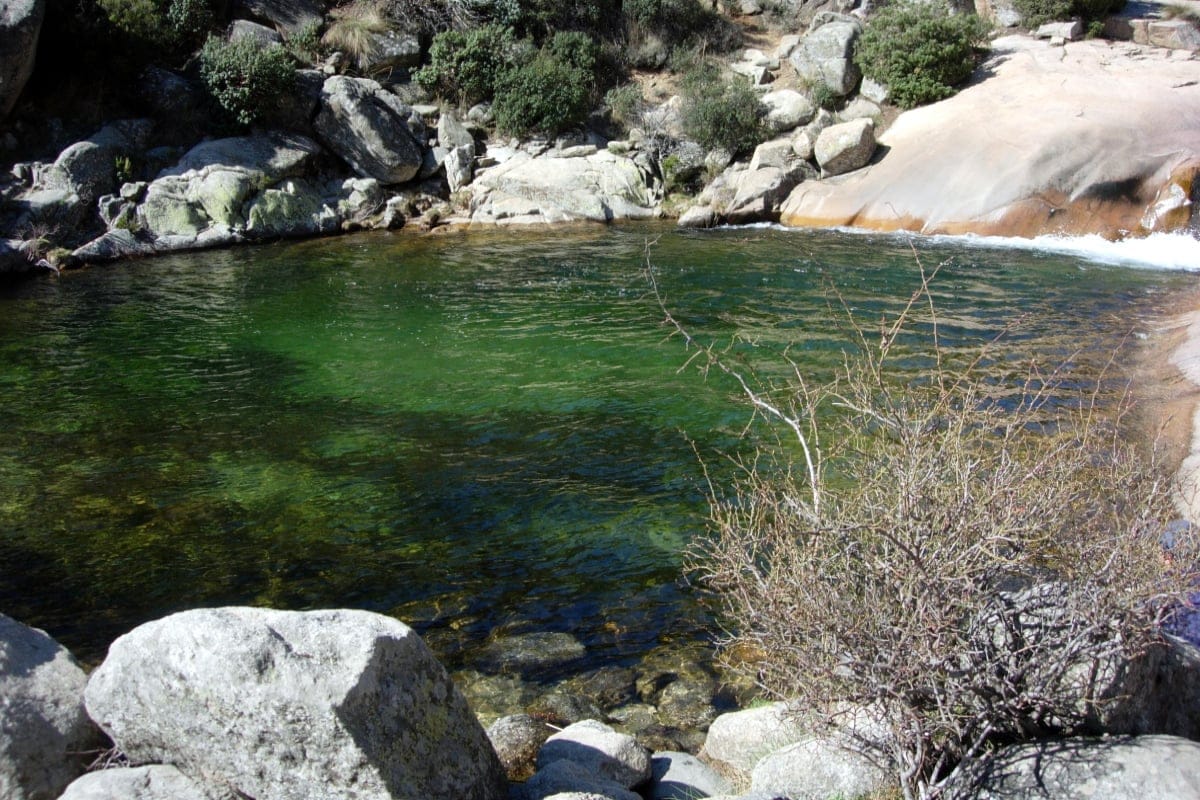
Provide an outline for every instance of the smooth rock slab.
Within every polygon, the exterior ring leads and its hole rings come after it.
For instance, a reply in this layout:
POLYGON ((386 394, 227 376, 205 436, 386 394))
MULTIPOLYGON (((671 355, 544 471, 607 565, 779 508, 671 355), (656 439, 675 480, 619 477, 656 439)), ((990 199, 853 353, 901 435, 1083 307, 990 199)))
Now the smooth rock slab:
POLYGON ((68 651, 42 631, 30 628, 0 613, 0 796, 6 800, 52 800, 85 768, 89 750, 99 746, 100 737, 83 709, 83 693, 87 678, 68 651))
POLYGON ((209 800, 201 788, 173 766, 153 765, 143 767, 106 769, 84 775, 70 784, 58 800, 209 800))
POLYGON ((138 627, 112 644, 106 661, 91 675, 85 695, 88 711, 133 762, 174 764, 209 791, 280 800, 309 798, 317 786, 325 796, 342 798, 451 797, 467 800, 500 800, 505 797, 504 773, 484 733, 446 673, 414 631, 394 619, 362 611, 346 610, 295 612, 236 607, 183 612, 138 627))
POLYGON ((1125 800, 1177 800, 1200 797, 1200 743, 1170 736, 1147 736, 1138 738, 1105 740, 1071 739, 1032 743, 1005 748, 989 761, 980 765, 957 787, 976 800, 1125 800))

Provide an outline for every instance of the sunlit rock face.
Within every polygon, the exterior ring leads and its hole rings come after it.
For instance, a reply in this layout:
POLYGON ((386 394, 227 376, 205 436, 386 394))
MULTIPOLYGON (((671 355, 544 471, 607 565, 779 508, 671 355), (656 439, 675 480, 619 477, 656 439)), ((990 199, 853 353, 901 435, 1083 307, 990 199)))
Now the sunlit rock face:
POLYGON ((911 230, 933 233, 1033 236, 1046 233, 1099 234, 1111 238, 1184 228, 1192 222, 1196 178, 1200 171, 1200 85, 1195 82, 1195 63, 1163 50, 1148 50, 1123 43, 1088 40, 1057 48, 1025 37, 1006 37, 993 43, 994 51, 974 83, 948 100, 904 113, 880 138, 880 149, 871 165, 854 173, 798 186, 783 205, 782 222, 796 226, 850 225, 881 230, 911 230))

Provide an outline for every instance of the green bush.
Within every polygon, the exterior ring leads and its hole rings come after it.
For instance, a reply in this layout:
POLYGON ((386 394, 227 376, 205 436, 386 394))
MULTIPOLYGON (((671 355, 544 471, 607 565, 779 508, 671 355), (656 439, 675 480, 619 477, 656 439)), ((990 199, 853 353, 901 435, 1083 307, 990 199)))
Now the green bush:
POLYGON ((98 0, 99 5, 111 23, 119 30, 131 36, 142 44, 158 50, 170 51, 189 48, 215 25, 216 19, 211 0, 98 0))
POLYGON ((611 112, 612 120, 626 130, 639 124, 641 120, 641 115, 645 107, 645 100, 640 86, 635 83, 627 83, 609 90, 604 97, 604 102, 611 112))
POLYGON ((283 47, 264 47, 249 39, 231 43, 211 35, 199 53, 201 77, 216 103, 239 124, 248 125, 267 117, 277 106, 278 99, 290 93, 294 85, 295 71, 290 57, 283 47))
POLYGON ((721 148, 734 155, 747 152, 763 141, 766 134, 764 122, 766 110, 759 98, 747 81, 739 77, 725 78, 714 64, 704 64, 685 75, 681 83, 682 97, 681 121, 685 135, 707 148, 721 148))
POLYGON ((463 104, 480 102, 494 96, 498 78, 510 67, 516 57, 517 43, 511 29, 495 25, 486 25, 467 32, 454 30, 442 32, 434 38, 430 51, 429 63, 414 74, 414 78, 427 91, 463 104))
POLYGON ((592 75, 578 66, 556 56, 547 47, 531 61, 509 69, 497 81, 494 109, 498 128, 516 135, 522 135, 534 131, 552 135, 585 120, 590 106, 592 75))
POLYGON ((947 98, 955 93, 954 86, 966 80, 974 70, 976 49, 985 42, 990 26, 974 14, 950 14, 946 6, 935 3, 898 3, 883 8, 870 22, 857 44, 855 59, 865 75, 888 86, 897 106, 909 108, 947 98))
POLYGON ((1035 28, 1045 23, 1077 17, 1089 21, 1096 21, 1121 10, 1125 4, 1125 0, 1014 0, 1014 8, 1021 16, 1023 24, 1029 28, 1035 28))

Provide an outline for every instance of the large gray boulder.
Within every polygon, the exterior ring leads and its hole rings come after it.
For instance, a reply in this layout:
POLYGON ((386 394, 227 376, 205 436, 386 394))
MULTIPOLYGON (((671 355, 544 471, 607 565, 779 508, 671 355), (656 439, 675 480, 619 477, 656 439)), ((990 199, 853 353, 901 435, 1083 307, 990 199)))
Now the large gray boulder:
POLYGON ((825 23, 809 33, 792 53, 790 60, 801 81, 810 85, 823 84, 838 97, 848 95, 855 89, 862 77, 861 72, 853 60, 854 46, 862 30, 859 23, 848 17, 825 23))
POLYGON ((649 793, 652 800, 691 800, 725 794, 731 791, 731 784, 710 766, 691 754, 671 751, 662 751, 654 754, 652 761, 652 785, 649 793))
POLYGON ((774 796, 785 796, 793 800, 824 800, 831 797, 858 797, 884 790, 892 780, 890 774, 868 755, 854 751, 849 740, 835 735, 816 735, 780 749, 766 756, 756 764, 751 775, 751 790, 774 796))
POLYGON ((1200 743, 1170 736, 1145 736, 1125 739, 1071 739, 1043 741, 1011 746, 1000 750, 993 758, 982 760, 956 783, 949 796, 977 800, 1091 800, 1177 800, 1200 797, 1200 743))
POLYGON ((837 175, 858 169, 868 164, 876 149, 877 143, 874 133, 874 121, 869 118, 862 118, 831 126, 820 132, 814 147, 814 156, 825 175, 837 175))
POLYGON ((817 109, 811 100, 806 95, 791 89, 784 89, 764 94, 761 99, 768 110, 765 122, 772 133, 780 133, 792 130, 811 121, 817 109))
POLYGON ((122 157, 135 158, 147 147, 154 124, 149 120, 124 120, 106 126, 85 140, 74 143, 59 154, 54 163, 44 171, 41 184, 46 188, 65 191, 75 194, 84 205, 92 207, 101 195, 115 192, 118 186, 117 160, 122 157))
POLYGON ((85 712, 82 696, 87 678, 68 651, 42 631, 30 628, 0 613, 0 796, 8 800, 53 800, 86 767, 88 751, 98 747, 101 738, 85 712))
POLYGON ((106 769, 84 775, 69 785, 58 800, 208 800, 201 787, 174 767, 166 765, 151 765, 139 767, 106 769))
POLYGON ((661 193, 646 165, 629 158, 602 151, 588 156, 575 158, 535 157, 522 153, 499 165, 480 172, 472 185, 472 223, 505 225, 556 222, 606 222, 618 219, 642 219, 656 217, 660 211, 661 193))
POLYGON ((5 117, 13 108, 33 70, 41 26, 44 18, 46 5, 45 0, 5 0, 0 6, 0 118, 5 117))
POLYGON ((326 80, 321 93, 320 106, 315 123, 316 134, 326 146, 353 167, 360 176, 374 178, 385 184, 405 183, 416 176, 422 165, 424 145, 414 135, 413 129, 422 126, 420 115, 375 81, 334 75, 326 80))
POLYGON ((785 703, 774 703, 768 705, 722 714, 711 723, 706 736, 703 753, 707 759, 724 767, 735 775, 748 776, 760 759, 781 748, 801 740, 806 734, 805 726, 800 723, 785 703))
POLYGON ((172 763, 211 793, 287 800, 311 797, 315 786, 325 795, 345 798, 452 797, 468 800, 499 800, 505 796, 504 774, 485 734, 443 668, 412 629, 392 618, 357 610, 296 612, 234 607, 183 612, 141 626, 113 642, 105 662, 91 675, 85 694, 88 712, 113 738, 120 750, 136 763, 172 763))

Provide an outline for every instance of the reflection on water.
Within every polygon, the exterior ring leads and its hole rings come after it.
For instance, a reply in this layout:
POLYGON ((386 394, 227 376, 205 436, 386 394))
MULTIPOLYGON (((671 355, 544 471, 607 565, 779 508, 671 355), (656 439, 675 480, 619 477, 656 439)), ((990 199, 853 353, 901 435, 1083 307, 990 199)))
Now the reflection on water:
MULTIPOLYGON (((647 240, 659 283, 680 320, 705 341, 740 342, 730 354, 768 381, 783 374, 781 361, 766 354, 784 350, 819 380, 852 345, 843 308, 871 327, 903 306, 921 279, 912 248, 896 238, 760 229, 681 233, 652 225, 589 230, 426 237, 375 235, 157 259, 39 280, 0 295, 0 570, 0 609, 58 637, 86 659, 97 659, 113 637, 142 621, 187 607, 236 603, 298 608, 349 606, 389 613, 414 624, 453 667, 480 666, 481 646, 498 632, 567 631, 585 644, 587 657, 571 669, 631 663, 661 643, 703 641, 713 626, 680 576, 682 550, 704 528, 705 492, 698 451, 718 481, 729 467, 719 455, 753 445, 740 439, 748 416, 729 382, 679 369, 687 355, 663 326, 642 274, 647 240)), ((991 358, 1018 365, 1039 351, 1089 367, 1192 279, 1187 275, 1096 266, 1065 256, 935 242, 916 245, 926 270, 942 265, 933 287, 941 339, 953 351, 978 345, 1019 321, 991 358)), ((927 340, 917 336, 901 365, 915 375, 928 363, 927 340)))

